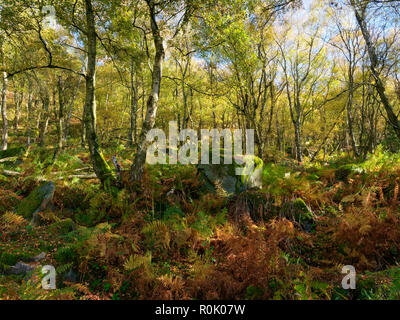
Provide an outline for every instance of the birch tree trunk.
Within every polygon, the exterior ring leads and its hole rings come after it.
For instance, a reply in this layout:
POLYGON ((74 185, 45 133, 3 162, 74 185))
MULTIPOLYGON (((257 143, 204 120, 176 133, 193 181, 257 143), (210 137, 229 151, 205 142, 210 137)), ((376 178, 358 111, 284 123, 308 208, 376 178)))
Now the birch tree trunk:
POLYGON ((23 102, 24 98, 24 94, 21 90, 21 92, 16 91, 14 95, 15 103, 15 109, 14 126, 14 130, 16 135, 18 134, 20 117, 21 115, 21 106, 23 102))
POLYGON ((8 129, 7 108, 7 92, 8 80, 7 73, 3 71, 2 84, 1 105, 1 109, 3 124, 2 141, 2 145, 1 149, 3 150, 7 150, 8 144, 8 129))
POLYGON ((162 63, 164 59, 164 51, 163 40, 156 19, 156 5, 154 0, 146 0, 149 9, 151 28, 156 52, 154 60, 152 75, 152 88, 147 103, 147 108, 146 117, 143 124, 140 139, 138 151, 131 169, 131 179, 133 182, 137 182, 141 180, 144 172, 147 151, 149 143, 146 140, 147 133, 154 127, 154 125, 157 113, 158 103, 161 85, 162 73, 162 63))
POLYGON ((392 106, 385 92, 385 88, 383 82, 377 69, 378 65, 378 58, 375 47, 372 42, 370 33, 367 27, 366 18, 366 5, 369 3, 361 3, 351 0, 351 4, 353 8, 357 22, 360 28, 367 47, 368 54, 370 61, 370 68, 373 76, 375 80, 375 85, 381 101, 384 107, 388 117, 388 121, 394 130, 400 140, 400 123, 398 118, 394 111, 392 106))
POLYGON ((31 130, 32 112, 32 101, 33 103, 32 94, 32 85, 30 80, 29 83, 29 87, 27 107, 27 146, 30 146, 31 142, 31 134, 32 128, 31 130))
POLYGON ((353 105, 354 89, 354 81, 353 77, 354 73, 354 69, 351 62, 350 63, 348 72, 349 80, 349 95, 346 110, 347 108, 347 115, 348 131, 352 148, 356 157, 359 157, 359 154, 357 146, 354 132, 353 119, 353 113, 352 109, 353 105))
POLYGON ((130 92, 131 90, 130 96, 131 100, 130 101, 130 125, 128 139, 128 146, 133 146, 136 142, 137 144, 137 121, 138 99, 138 94, 137 81, 135 81, 134 72, 134 62, 132 58, 130 85, 131 85, 130 92))
POLYGON ((59 151, 63 149, 64 145, 64 101, 63 88, 62 79, 63 78, 59 77, 58 82, 58 89, 59 103, 58 118, 57 125, 58 139, 57 150, 55 155, 54 157, 55 159, 59 151))

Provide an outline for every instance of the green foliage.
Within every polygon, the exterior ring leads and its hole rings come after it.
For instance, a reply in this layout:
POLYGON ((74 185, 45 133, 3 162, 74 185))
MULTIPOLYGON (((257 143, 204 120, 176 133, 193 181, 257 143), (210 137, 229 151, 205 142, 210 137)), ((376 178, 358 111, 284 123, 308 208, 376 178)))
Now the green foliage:
POLYGON ((52 233, 61 235, 69 233, 76 229, 76 226, 73 220, 69 218, 62 220, 54 223, 48 227, 48 230, 52 233))
POLYGON ((377 273, 367 272, 365 277, 358 282, 358 286, 357 291, 359 299, 366 300, 400 300, 400 268, 394 267, 387 270, 382 271, 377 273))
POLYGON ((9 158, 20 156, 21 156, 26 152, 26 148, 24 147, 17 147, 13 148, 9 148, 6 150, 1 150, 0 153, 0 159, 9 158))
POLYGON ((398 153, 400 150, 400 140, 395 133, 392 127, 391 126, 387 126, 385 131, 386 131, 385 137, 382 142, 382 146, 385 151, 388 151, 392 153, 398 153))
POLYGON ((303 199, 299 198, 293 201, 293 208, 295 212, 294 213, 296 221, 298 221, 302 223, 313 220, 314 216, 311 210, 310 209, 306 204, 303 199))
POLYGON ((57 262, 61 265, 68 265, 76 261, 77 257, 78 257, 77 252, 77 245, 73 245, 69 246, 63 247, 57 250, 54 257, 57 262))
POLYGON ((212 235, 213 234, 213 230, 212 225, 214 223, 213 218, 209 215, 205 214, 205 213, 201 211, 197 213, 195 221, 190 225, 193 229, 197 230, 203 236, 208 237, 212 235))
POLYGON ((308 179, 303 176, 300 172, 294 172, 290 167, 269 163, 264 166, 263 173, 263 189, 269 193, 275 196, 282 196, 291 195, 295 192, 301 190, 307 189, 309 187, 309 183, 308 179))
POLYGON ((264 290, 261 288, 254 286, 248 286, 246 290, 246 299, 252 300, 256 300, 261 299, 264 293, 264 290))
POLYGON ((94 188, 88 192, 83 200, 84 204, 83 207, 79 208, 74 218, 78 223, 90 227, 109 220, 116 217, 121 217, 130 213, 130 208, 128 199, 126 197, 125 191, 121 191, 113 195, 108 192, 105 192, 94 188))
POLYGON ((168 209, 163 213, 163 220, 168 221, 184 217, 185 214, 184 213, 181 209, 181 208, 173 206, 173 207, 166 208, 168 209))

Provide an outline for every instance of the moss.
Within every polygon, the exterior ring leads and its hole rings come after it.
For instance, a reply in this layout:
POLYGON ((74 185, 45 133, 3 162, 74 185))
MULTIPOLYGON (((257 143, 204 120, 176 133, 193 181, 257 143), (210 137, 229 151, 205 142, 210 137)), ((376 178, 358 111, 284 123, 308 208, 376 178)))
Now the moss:
POLYGON ((18 147, 14 148, 9 148, 8 150, 4 150, 0 151, 0 159, 2 159, 14 157, 21 156, 25 153, 26 149, 23 147, 18 147))
POLYGON ((25 254, 20 254, 3 252, 3 253, 0 254, 0 264, 8 266, 16 265, 15 264, 20 261, 24 261, 28 259, 29 257, 29 255, 25 254))
POLYGON ((109 223, 105 222, 103 223, 97 224, 93 229, 93 233, 101 234, 102 233, 110 232, 112 228, 112 227, 109 223))
POLYGON ((49 226, 49 231, 52 233, 60 235, 66 234, 75 230, 76 230, 76 226, 73 220, 69 218, 62 220, 52 224, 52 225, 49 226))
POLYGON ((19 255, 15 254, 12 254, 4 252, 1 254, 0 255, 0 263, 6 265, 15 265, 20 259, 19 255))
POLYGON ((28 197, 21 201, 19 205, 16 210, 16 213, 22 216, 27 219, 32 218, 33 213, 41 206, 44 200, 50 200, 54 193, 54 185, 52 182, 48 182, 42 184, 31 192, 28 197))
MULTIPOLYGON (((250 184, 251 186, 256 181, 252 181, 253 179, 257 179, 257 173, 258 171, 260 175, 260 179, 261 179, 263 167, 264 167, 264 164, 263 160, 256 156, 245 156, 246 165, 244 167, 244 175, 240 175, 240 180, 244 188, 245 189, 246 189, 246 185, 250 184), (252 160, 254 163, 254 167, 252 167, 247 163, 251 162, 252 160)), ((239 167, 243 167, 241 166, 236 166, 239 167)))
POLYGON ((105 191, 110 192, 115 195, 117 190, 116 190, 115 186, 117 185, 117 179, 116 175, 106 161, 101 151, 97 150, 96 150, 93 155, 94 168, 96 173, 100 174, 100 179, 104 188, 105 191))
POLYGON ((353 169, 352 165, 344 165, 340 167, 335 171, 335 179, 341 181, 346 182, 347 178, 353 173, 353 169))
POLYGON ((295 211, 295 218, 297 221, 304 222, 309 220, 313 220, 313 214, 306 204, 303 199, 299 198, 293 201, 293 207, 295 211))

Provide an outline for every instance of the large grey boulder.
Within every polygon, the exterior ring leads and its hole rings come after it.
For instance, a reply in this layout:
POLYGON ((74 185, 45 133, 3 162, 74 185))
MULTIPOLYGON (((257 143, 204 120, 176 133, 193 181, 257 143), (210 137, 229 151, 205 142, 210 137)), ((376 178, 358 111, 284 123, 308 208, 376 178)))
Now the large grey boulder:
POLYGON ((200 164, 196 166, 206 186, 210 191, 227 196, 240 193, 247 190, 262 187, 262 179, 263 161, 259 158, 255 156, 234 156, 234 160, 232 164, 225 164, 224 161, 223 156, 221 156, 220 164, 200 164), (243 172, 239 172, 240 169, 243 172))

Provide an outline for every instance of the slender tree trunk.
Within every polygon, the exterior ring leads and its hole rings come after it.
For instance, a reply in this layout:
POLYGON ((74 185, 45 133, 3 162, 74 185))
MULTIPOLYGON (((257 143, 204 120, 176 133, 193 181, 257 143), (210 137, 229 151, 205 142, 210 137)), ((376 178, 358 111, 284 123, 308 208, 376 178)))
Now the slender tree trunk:
POLYGON ((131 71, 130 86, 131 84, 130 92, 131 90, 130 97, 130 125, 128 139, 128 146, 133 146, 136 142, 137 144, 137 121, 138 99, 138 90, 136 84, 138 83, 135 81, 134 72, 134 67, 133 58, 132 60, 131 71))
MULTIPOLYGON (((270 101, 271 105, 269 118, 268 121, 267 138, 269 141, 269 135, 271 134, 273 118, 274 117, 276 101, 275 94, 275 89, 274 84, 272 81, 270 84, 270 101)), ((267 87, 265 84, 264 89, 266 91, 267 91, 267 87)), ((267 103, 266 102, 266 98, 264 98, 264 100, 263 104, 267 103)), ((268 93, 265 93, 265 97, 266 95, 268 93)))
POLYGON ((72 116, 73 105, 74 105, 77 94, 78 95, 81 83, 82 78, 80 77, 79 76, 78 84, 77 88, 69 106, 68 116, 67 117, 65 121, 65 137, 64 139, 66 144, 68 139, 69 134, 70 120, 72 116))
POLYGON ((296 159, 298 162, 302 162, 302 156, 301 137, 301 133, 300 122, 299 120, 295 122, 294 121, 295 135, 295 145, 296 155, 296 159))
POLYGON ((276 123, 277 141, 277 148, 279 151, 283 151, 282 144, 282 137, 281 130, 280 126, 278 113, 278 109, 276 109, 276 113, 275 117, 276 123))
POLYGON ((353 114, 352 110, 353 102, 354 89, 353 72, 353 68, 351 64, 349 67, 349 95, 347 105, 347 117, 348 131, 351 144, 354 154, 358 158, 359 154, 354 133, 353 120, 353 114))
MULTIPOLYGON (((182 129, 187 129, 189 117, 188 100, 188 95, 186 91, 186 84, 185 86, 186 75, 190 66, 190 61, 189 59, 186 63, 184 70, 181 65, 180 68, 182 81, 181 79, 181 86, 183 102, 184 109, 182 123, 182 129)), ((187 58, 190 59, 190 58, 191 57, 187 58)))
POLYGON ((395 132, 400 140, 400 123, 398 118, 393 109, 387 96, 385 92, 385 88, 379 73, 377 69, 378 65, 378 59, 375 47, 372 43, 370 33, 367 27, 365 16, 366 10, 365 4, 363 3, 360 4, 355 2, 355 0, 350 0, 353 7, 357 22, 360 28, 367 47, 368 54, 370 59, 370 68, 373 76, 375 80, 375 85, 381 101, 384 107, 387 114, 389 123, 393 128, 395 132))
POLYGON ((16 135, 18 134, 19 124, 19 122, 21 114, 21 106, 23 102, 24 96, 23 92, 15 92, 14 96, 15 104, 15 109, 14 126, 14 130, 16 135))
POLYGON ((30 82, 29 85, 29 89, 27 107, 27 146, 30 146, 31 142, 31 124, 32 118, 31 120, 32 112, 32 90, 32 86, 30 82))
POLYGON ((39 110, 38 105, 40 101, 39 99, 35 99, 34 104, 35 108, 33 109, 38 110, 36 119, 35 132, 35 142, 38 142, 38 137, 36 137, 36 133, 39 132, 41 117, 42 119, 42 111, 41 107, 39 110))
POLYGON ((188 111, 187 94, 185 88, 184 78, 183 78, 181 83, 181 87, 183 99, 184 110, 182 122, 182 129, 186 129, 187 128, 188 118, 188 111))
POLYGON ((44 145, 44 141, 48 126, 49 118, 49 112, 50 98, 49 93, 47 87, 41 90, 42 110, 40 118, 39 126, 39 130, 38 145, 41 147, 45 146, 44 145))
POLYGON ((156 53, 154 59, 152 78, 152 89, 147 102, 147 108, 146 117, 142 127, 138 151, 131 169, 131 177, 132 181, 137 182, 141 180, 143 175, 145 166, 148 144, 146 140, 147 133, 153 128, 157 114, 158 102, 160 92, 162 75, 162 63, 164 59, 164 50, 163 41, 156 19, 156 5, 154 0, 146 0, 149 9, 151 26, 154 44, 155 45, 156 53))
POLYGON ((85 148, 86 144, 86 130, 84 122, 82 120, 81 127, 81 144, 82 148, 85 148))
POLYGON ((7 73, 3 71, 2 84, 1 105, 1 109, 3 124, 2 141, 2 145, 1 149, 3 150, 7 150, 8 144, 8 129, 7 108, 7 92, 8 80, 7 73))
POLYGON ((296 100, 295 104, 296 110, 296 120, 294 124, 295 130, 295 137, 296 155, 296 159, 298 162, 302 162, 302 155, 303 149, 302 151, 301 136, 302 115, 302 107, 300 101, 300 92, 298 87, 296 94, 296 100))
POLYGON ((106 189, 117 185, 116 177, 105 160, 102 154, 97 140, 96 125, 96 112, 95 89, 95 77, 96 65, 97 47, 96 49, 97 42, 95 26, 95 17, 92 4, 92 0, 85 0, 86 10, 86 18, 87 28, 86 32, 87 36, 87 50, 88 54, 87 71, 85 78, 86 82, 86 92, 84 110, 84 124, 86 131, 86 136, 93 166, 96 175, 106 189))
POLYGON ((64 100, 63 87, 61 75, 58 80, 58 89, 59 105, 57 127, 58 139, 57 148, 54 155, 53 160, 54 161, 55 161, 60 151, 63 149, 64 145, 64 100))

